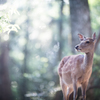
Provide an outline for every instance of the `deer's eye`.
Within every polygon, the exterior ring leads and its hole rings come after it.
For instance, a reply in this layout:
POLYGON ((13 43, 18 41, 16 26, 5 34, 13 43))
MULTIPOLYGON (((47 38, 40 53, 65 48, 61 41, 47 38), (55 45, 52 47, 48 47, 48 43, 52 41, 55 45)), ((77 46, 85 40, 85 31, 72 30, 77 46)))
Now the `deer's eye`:
POLYGON ((86 43, 91 43, 88 41, 86 41, 86 43))

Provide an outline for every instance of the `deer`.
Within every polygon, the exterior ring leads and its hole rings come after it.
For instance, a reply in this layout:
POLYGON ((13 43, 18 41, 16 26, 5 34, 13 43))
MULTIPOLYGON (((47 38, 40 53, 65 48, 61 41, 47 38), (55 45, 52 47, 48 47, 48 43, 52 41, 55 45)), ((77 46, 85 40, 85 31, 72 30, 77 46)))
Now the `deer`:
POLYGON ((62 87, 63 96, 63 100, 69 100, 69 97, 72 92, 73 92, 73 100, 76 100, 78 91, 78 88, 81 87, 82 95, 82 99, 85 100, 86 100, 86 91, 89 81, 90 78, 92 73, 93 58, 95 46, 96 40, 96 33, 94 33, 92 37, 93 38, 87 37, 83 36, 85 35, 79 34, 78 34, 80 41, 80 43, 79 44, 75 46, 75 49, 80 52, 83 52, 84 54, 73 55, 69 56, 65 56, 60 62, 58 69, 58 73, 60 81, 61 89, 62 87))

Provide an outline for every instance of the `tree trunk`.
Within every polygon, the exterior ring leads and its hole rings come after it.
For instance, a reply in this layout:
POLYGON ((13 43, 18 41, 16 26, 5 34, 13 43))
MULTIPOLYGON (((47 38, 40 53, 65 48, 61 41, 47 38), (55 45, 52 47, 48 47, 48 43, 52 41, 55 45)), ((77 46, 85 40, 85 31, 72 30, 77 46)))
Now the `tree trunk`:
MULTIPOLYGON (((26 24, 27 22, 25 29, 27 29, 26 33, 25 34, 26 43, 23 50, 24 54, 23 67, 22 71, 23 79, 21 85, 21 94, 22 100, 27 100, 27 98, 25 96, 26 92, 27 94, 28 89, 28 85, 27 84, 28 80, 27 79, 24 75, 26 73, 28 73, 28 68, 27 64, 28 56, 28 48, 29 34, 29 26, 30 22, 28 14, 27 17, 26 24)), ((31 9, 27 8, 26 12, 29 12, 30 10, 31 9)))
POLYGON ((62 37, 63 24, 63 13, 62 12, 64 4, 63 0, 61 2, 59 13, 59 20, 58 27, 59 31, 58 35, 59 39, 58 42, 59 40, 59 46, 58 57, 58 61, 60 61, 62 56, 62 50, 63 46, 62 41, 63 40, 62 37))
POLYGON ((8 64, 8 49, 7 45, 8 47, 8 42, 7 41, 2 43, 1 44, 0 49, 1 47, 0 52, 1 50, 0 54, 1 52, 0 59, 0 100, 12 100, 11 86, 11 83, 9 77, 8 64))
MULTIPOLYGON (((28 39, 29 35, 28 37, 28 31, 25 36, 26 40, 26 42, 25 47, 23 53, 24 51, 24 58, 23 69, 22 74, 24 74, 28 72, 27 64, 28 54, 28 48, 27 50, 28 43, 28 39)), ((23 99, 21 100, 26 100, 25 94, 27 93, 27 81, 26 77, 23 76, 23 80, 22 85, 23 89, 22 87, 22 97, 23 99)))
POLYGON ((99 34, 97 38, 97 40, 95 46, 95 52, 97 48, 100 41, 100 31, 99 29, 99 34))
POLYGON ((55 100, 63 100, 63 96, 62 91, 57 91, 55 94, 54 98, 52 99, 55 100))
POLYGON ((87 36, 91 36, 92 34, 91 26, 90 19, 90 13, 89 9, 88 0, 69 0, 70 4, 70 13, 71 27, 72 40, 72 44, 71 47, 72 53, 75 53, 74 47, 76 46, 74 45, 77 45, 79 41, 78 42, 78 38, 77 34, 79 33, 83 34, 87 36))
POLYGON ((0 0, 0 4, 5 4, 7 1, 8 0, 0 0))

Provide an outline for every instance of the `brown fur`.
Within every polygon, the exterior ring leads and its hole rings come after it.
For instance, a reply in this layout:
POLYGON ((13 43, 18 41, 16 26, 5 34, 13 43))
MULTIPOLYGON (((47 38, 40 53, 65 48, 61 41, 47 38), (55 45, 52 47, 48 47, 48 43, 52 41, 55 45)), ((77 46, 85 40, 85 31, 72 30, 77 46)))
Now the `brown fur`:
POLYGON ((60 79, 60 85, 61 85, 64 97, 64 100, 69 100, 70 93, 71 94, 74 90, 73 100, 75 100, 77 95, 77 88, 79 87, 83 88, 82 89, 83 100, 86 100, 86 90, 89 80, 90 77, 92 72, 93 57, 94 51, 95 39, 95 35, 94 33, 93 38, 84 38, 83 35, 79 34, 79 37, 81 40, 80 44, 77 45, 77 51, 80 51, 86 53, 83 55, 73 55, 64 57, 61 61, 59 65, 58 72, 60 79))

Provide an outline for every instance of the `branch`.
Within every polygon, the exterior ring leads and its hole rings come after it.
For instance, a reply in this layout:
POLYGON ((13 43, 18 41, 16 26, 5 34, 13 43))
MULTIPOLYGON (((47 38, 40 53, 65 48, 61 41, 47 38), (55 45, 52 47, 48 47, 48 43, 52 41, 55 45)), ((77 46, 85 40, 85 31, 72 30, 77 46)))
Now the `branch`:
POLYGON ((87 91, 88 91, 92 89, 100 89, 100 86, 92 86, 88 88, 87 91))
POLYGON ((95 46, 95 50, 96 50, 100 40, 100 31, 99 29, 99 33, 95 46))

